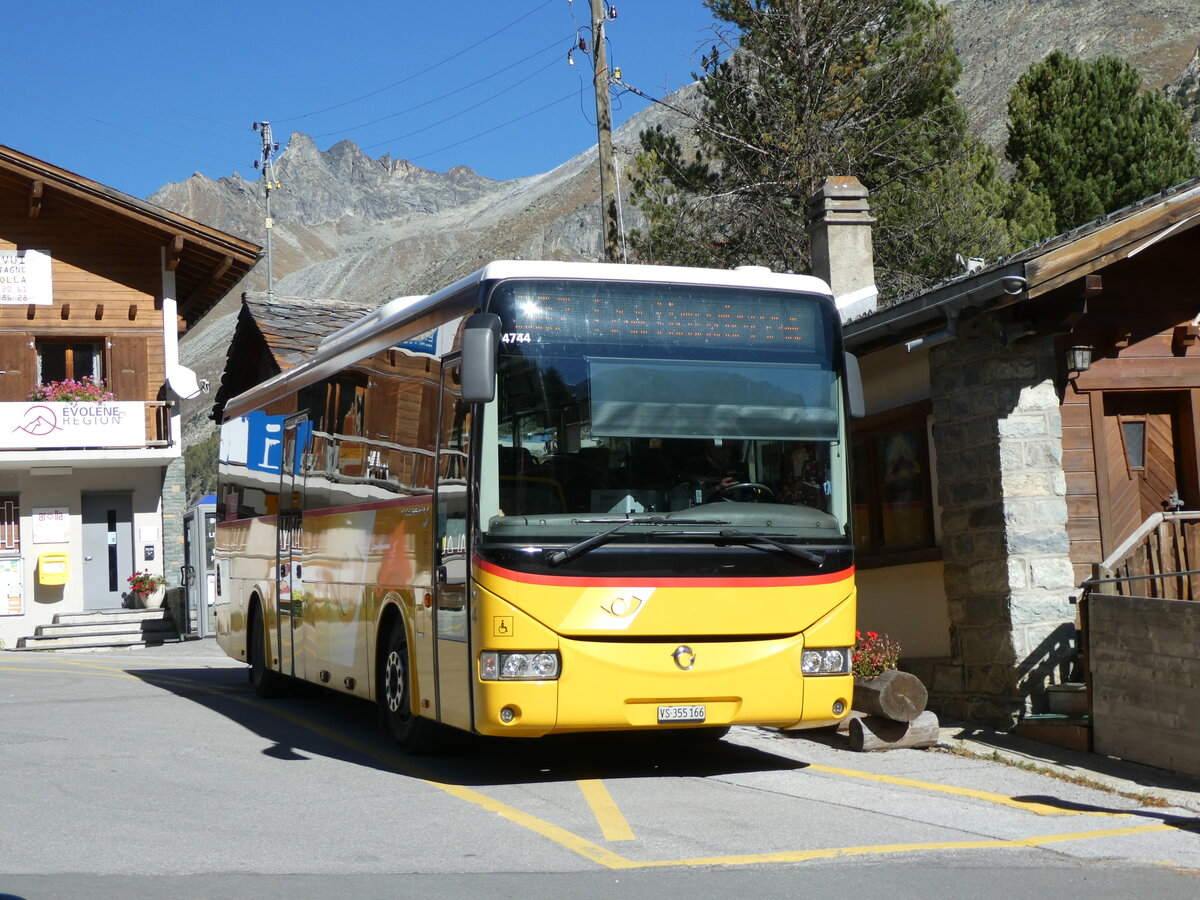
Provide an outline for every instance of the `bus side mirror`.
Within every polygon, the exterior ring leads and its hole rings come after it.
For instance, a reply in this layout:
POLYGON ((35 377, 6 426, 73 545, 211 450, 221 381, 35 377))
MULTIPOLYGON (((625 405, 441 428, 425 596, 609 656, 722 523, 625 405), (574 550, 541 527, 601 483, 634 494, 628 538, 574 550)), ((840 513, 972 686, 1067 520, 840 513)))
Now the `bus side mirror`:
POLYGON ((858 359, 854 354, 844 353, 849 407, 849 413, 852 418, 863 418, 865 414, 865 400, 861 375, 858 359))
POLYGON ((497 315, 489 313, 476 313, 466 319, 462 340, 461 391, 462 401, 469 403, 485 403, 493 400, 495 394, 496 364, 501 331, 501 321, 497 315))

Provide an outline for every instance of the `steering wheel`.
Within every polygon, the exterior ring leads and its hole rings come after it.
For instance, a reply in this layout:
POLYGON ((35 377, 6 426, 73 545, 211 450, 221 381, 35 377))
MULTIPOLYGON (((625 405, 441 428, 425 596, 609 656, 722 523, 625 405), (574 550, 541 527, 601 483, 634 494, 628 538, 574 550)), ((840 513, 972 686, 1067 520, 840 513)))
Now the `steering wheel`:
POLYGON ((767 498, 773 497, 773 490, 765 484, 754 482, 741 482, 729 486, 719 492, 719 498, 726 502, 736 502, 734 497, 728 496, 735 491, 750 492, 747 498, 757 502, 762 494, 767 498))

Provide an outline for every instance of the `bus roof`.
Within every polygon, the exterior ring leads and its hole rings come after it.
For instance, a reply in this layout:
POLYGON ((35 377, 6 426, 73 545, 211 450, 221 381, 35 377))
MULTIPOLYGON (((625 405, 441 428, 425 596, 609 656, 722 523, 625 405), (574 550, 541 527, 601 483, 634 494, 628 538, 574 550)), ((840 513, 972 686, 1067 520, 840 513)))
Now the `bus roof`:
POLYGON ((315 352, 291 368, 233 398, 224 405, 225 420, 253 411, 302 387, 328 377, 370 355, 431 330, 442 323, 477 310, 480 295, 472 287, 499 280, 528 279, 635 282, 748 288, 814 294, 833 299, 829 286, 813 276, 774 272, 762 266, 746 266, 728 270, 655 265, 518 260, 495 261, 433 294, 401 297, 387 302, 360 319, 323 338, 315 352))

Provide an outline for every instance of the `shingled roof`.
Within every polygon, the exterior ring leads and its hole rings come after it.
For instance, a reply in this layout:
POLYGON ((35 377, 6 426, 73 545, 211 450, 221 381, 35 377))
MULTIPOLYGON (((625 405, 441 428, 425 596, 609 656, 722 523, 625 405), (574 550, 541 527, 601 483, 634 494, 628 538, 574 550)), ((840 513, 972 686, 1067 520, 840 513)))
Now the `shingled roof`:
POLYGON ((1030 321, 1055 321, 1061 316, 1050 309, 1041 314, 1036 307, 1061 287, 1074 283, 1087 290, 1086 278, 1118 261, 1133 256, 1174 232, 1200 227, 1200 178, 1196 178, 1125 207, 1015 254, 912 295, 846 323, 844 333, 847 349, 859 354, 925 336, 952 335, 962 311, 990 309, 1022 304, 1030 321))
POLYGON ((265 292, 246 292, 242 298, 242 306, 228 350, 225 368, 214 402, 213 419, 220 421, 223 408, 228 399, 294 366, 315 349, 323 338, 372 311, 374 306, 331 299, 287 297, 276 294, 270 297, 265 292))

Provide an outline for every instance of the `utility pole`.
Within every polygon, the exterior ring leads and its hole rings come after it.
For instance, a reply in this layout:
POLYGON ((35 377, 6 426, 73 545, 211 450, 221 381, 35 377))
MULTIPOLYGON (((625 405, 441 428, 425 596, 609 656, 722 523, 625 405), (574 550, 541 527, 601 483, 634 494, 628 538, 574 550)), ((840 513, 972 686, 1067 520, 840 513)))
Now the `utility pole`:
POLYGON ((279 184, 275 179, 273 165, 273 154, 279 150, 279 145, 273 142, 270 122, 255 122, 252 127, 254 131, 259 132, 262 138, 261 159, 254 161, 254 167, 262 171, 262 181, 265 187, 265 211, 267 282, 267 294, 268 302, 273 302, 273 276, 272 243, 273 219, 271 214, 270 197, 272 188, 278 188, 279 184))
POLYGON ((617 185, 612 140, 612 124, 609 91, 609 74, 606 56, 604 0, 590 0, 593 45, 594 79, 599 155, 603 255, 607 262, 619 261, 619 232, 616 193, 617 185))

